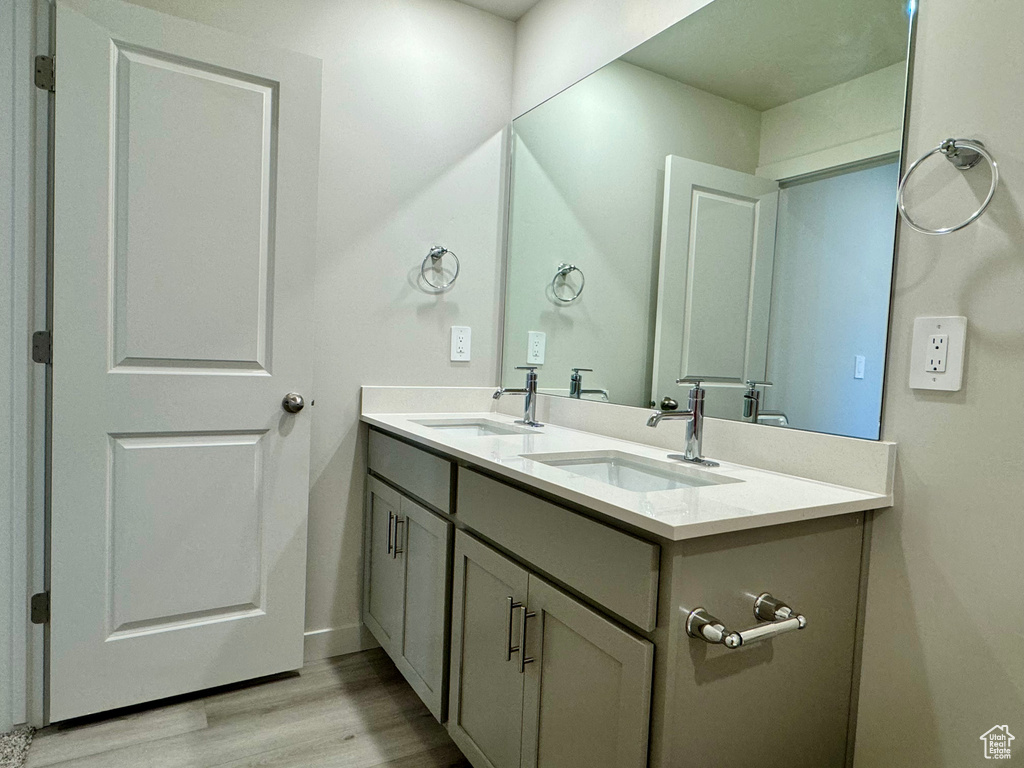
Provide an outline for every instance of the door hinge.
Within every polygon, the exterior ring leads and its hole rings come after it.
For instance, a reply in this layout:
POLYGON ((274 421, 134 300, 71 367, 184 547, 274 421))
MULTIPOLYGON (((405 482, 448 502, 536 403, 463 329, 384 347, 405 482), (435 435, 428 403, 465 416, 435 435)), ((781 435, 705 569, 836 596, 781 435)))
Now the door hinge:
POLYGON ((52 360, 52 334, 48 331, 38 331, 33 333, 32 342, 32 360, 37 363, 44 364, 51 364, 52 360))
POLYGON ((31 623, 36 624, 45 624, 50 622, 50 592, 42 592, 32 595, 30 605, 30 615, 31 623))
POLYGON ((55 61, 54 57, 46 55, 40 55, 35 57, 34 78, 34 83, 37 88, 51 92, 55 92, 55 61))

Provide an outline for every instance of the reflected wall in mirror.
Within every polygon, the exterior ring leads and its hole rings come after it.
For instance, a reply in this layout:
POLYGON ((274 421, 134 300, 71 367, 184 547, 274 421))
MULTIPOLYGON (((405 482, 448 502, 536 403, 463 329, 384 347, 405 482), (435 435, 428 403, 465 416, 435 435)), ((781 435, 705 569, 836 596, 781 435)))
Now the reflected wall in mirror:
POLYGON ((905 107, 908 40, 912 20, 905 0, 713 0, 707 6, 514 121, 502 384, 520 386, 518 365, 538 365, 541 392, 637 406, 661 405, 666 398, 686 404, 686 390, 674 382, 682 377, 709 376, 706 415, 874 439, 878 439, 895 235, 897 189, 905 107), (543 334, 540 350, 531 334, 543 334))

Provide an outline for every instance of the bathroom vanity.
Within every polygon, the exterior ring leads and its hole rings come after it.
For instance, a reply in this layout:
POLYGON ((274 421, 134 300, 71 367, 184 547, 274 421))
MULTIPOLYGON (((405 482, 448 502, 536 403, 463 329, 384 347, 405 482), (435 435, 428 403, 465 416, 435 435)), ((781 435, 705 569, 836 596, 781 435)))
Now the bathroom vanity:
POLYGON ((717 467, 683 465, 655 447, 548 424, 530 429, 501 413, 451 414, 365 413, 369 425, 365 539, 364 622, 476 768, 522 766, 657 768, 700 766, 844 766, 846 761, 860 601, 866 511, 889 506, 890 496, 720 461, 717 467))
POLYGON ((860 4, 783 0, 715 0, 515 119, 511 126, 501 359, 497 390, 365 387, 362 413, 368 429, 364 620, 475 768, 844 768, 851 763, 868 512, 891 505, 895 447, 880 436, 907 74, 914 4, 891 0, 860 4))

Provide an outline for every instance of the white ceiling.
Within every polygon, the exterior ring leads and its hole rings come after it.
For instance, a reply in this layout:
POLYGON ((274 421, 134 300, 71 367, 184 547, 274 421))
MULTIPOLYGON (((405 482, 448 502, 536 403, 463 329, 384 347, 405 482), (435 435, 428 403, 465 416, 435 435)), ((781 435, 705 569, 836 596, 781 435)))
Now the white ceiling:
POLYGON ((516 21, 521 17, 531 8, 539 2, 539 0, 458 0, 461 2, 512 21, 516 21))
POLYGON ((906 57, 908 22, 906 0, 716 0, 622 57, 625 61, 761 111, 795 100, 901 61, 906 57))

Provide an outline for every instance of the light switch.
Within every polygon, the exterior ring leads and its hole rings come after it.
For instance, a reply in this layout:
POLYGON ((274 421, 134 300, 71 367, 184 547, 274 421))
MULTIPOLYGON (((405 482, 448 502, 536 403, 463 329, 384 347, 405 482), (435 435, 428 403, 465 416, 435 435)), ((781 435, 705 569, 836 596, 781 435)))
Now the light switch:
POLYGON ((451 344, 450 361, 469 361, 471 358, 471 327, 451 326, 451 344))
POLYGON ((962 380, 967 319, 961 316, 945 317, 920 317, 915 320, 911 356, 910 387, 914 389, 926 389, 944 391, 958 391, 962 385, 962 380))
POLYGON ((864 355, 855 355, 855 366, 854 379, 864 379, 865 375, 865 367, 866 359, 864 355))
POLYGON ((546 334, 542 332, 530 331, 528 334, 528 346, 527 363, 532 365, 534 364, 539 365, 544 364, 546 340, 546 334))

